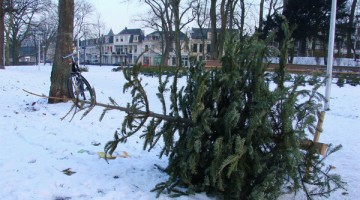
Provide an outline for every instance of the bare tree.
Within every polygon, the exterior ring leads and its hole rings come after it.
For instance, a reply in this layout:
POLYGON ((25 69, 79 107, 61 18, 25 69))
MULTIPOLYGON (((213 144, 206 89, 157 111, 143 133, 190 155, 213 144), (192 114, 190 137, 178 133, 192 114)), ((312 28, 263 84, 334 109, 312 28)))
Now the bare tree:
POLYGON ((241 41, 243 41, 244 37, 244 31, 245 27, 244 29, 245 21, 245 2, 244 0, 240 0, 240 23, 238 27, 239 27, 240 42, 241 41))
POLYGON ((211 30, 211 59, 215 59, 214 60, 218 59, 218 49, 217 24, 217 11, 216 13, 217 0, 211 0, 210 11, 211 30))
POLYGON ((172 46, 174 40, 173 31, 173 19, 174 17, 170 6, 170 0, 140 0, 140 2, 144 2, 146 4, 150 7, 150 11, 147 13, 146 17, 140 17, 137 21, 143 21, 146 27, 149 27, 160 32, 161 33, 162 51, 161 65, 165 66, 168 62, 169 56, 172 46))
POLYGON ((75 2, 74 27, 74 39, 77 39, 81 37, 90 27, 92 28, 96 23, 91 22, 91 17, 94 13, 95 9, 93 5, 89 2, 85 0, 78 0, 75 2))
POLYGON ((187 13, 193 6, 195 2, 195 0, 191 0, 183 4, 182 4, 184 7, 181 6, 181 0, 171 0, 171 8, 174 15, 174 19, 175 35, 174 40, 175 38, 175 48, 176 62, 176 66, 181 66, 182 61, 181 54, 181 50, 180 35, 181 31, 184 27, 195 19, 195 16, 193 16, 184 21, 183 20, 187 13))
POLYGON ((43 41, 42 43, 44 52, 44 64, 47 59, 53 60, 53 57, 47 58, 46 56, 50 45, 56 41, 56 37, 58 25, 58 15, 57 10, 55 5, 53 3, 53 6, 46 11, 40 19, 40 21, 38 26, 38 30, 42 33, 42 37, 43 41))
POLYGON ((181 54, 180 33, 183 28, 195 19, 193 15, 187 15, 196 1, 197 0, 141 0, 138 2, 142 2, 148 5, 150 9, 145 17, 141 16, 135 21, 141 21, 144 23, 145 27, 153 29, 161 33, 162 45, 162 58, 161 65, 167 65, 170 51, 173 49, 173 43, 175 42, 176 65, 180 65, 181 61, 181 54))
POLYGON ((13 63, 16 64, 19 62, 20 54, 20 47, 24 40, 29 38, 33 34, 34 29, 36 29, 37 25, 35 21, 35 16, 39 14, 45 10, 48 6, 49 0, 13 0, 12 8, 17 11, 12 13, 12 17, 11 24, 7 25, 11 25, 10 36, 11 50, 11 54, 13 59, 13 63))
MULTIPOLYGON (((4 50, 4 38, 5 22, 4 22, 6 14, 8 14, 16 11, 13 6, 13 1, 11 0, 0 0, 0 39, 0 69, 5 69, 4 50)), ((7 45, 9 44, 7 41, 7 45)))
POLYGON ((5 69, 4 52, 4 31, 3 31, 5 28, 4 24, 4 20, 6 12, 6 8, 4 2, 4 0, 0 0, 0 31, 1 29, 0 34, 0 69, 5 69))
MULTIPOLYGON (((208 0, 197 0, 196 4, 194 8, 193 13, 194 13, 197 25, 200 31, 203 47, 205 47, 205 40, 207 32, 207 31, 204 30, 208 30, 209 23, 208 8, 208 0)), ((202 51, 202 56, 204 59, 206 58, 205 51, 202 51)))
MULTIPOLYGON (((0 69, 5 69, 4 52, 4 31, 0 31, 0 63, 0 69)), ((5 10, 4 0, 0 0, 0 30, 4 30, 5 29, 4 20, 6 11, 5 10)))
POLYGON ((263 22, 264 5, 265 0, 260 0, 259 13, 259 19, 258 30, 260 31, 262 30, 263 22))
POLYGON ((347 44, 346 42, 347 55, 346 55, 349 59, 351 56, 351 51, 353 49, 355 54, 356 54, 356 48, 353 48, 352 34, 353 34, 355 29, 354 25, 355 19, 355 13, 357 2, 357 0, 353 0, 351 6, 350 14, 348 24, 348 29, 346 36, 347 40, 346 38, 347 44))
POLYGON ((233 16, 229 16, 230 12, 230 8, 231 8, 234 1, 235 0, 222 0, 221 2, 220 11, 221 23, 221 27, 219 37, 219 43, 218 48, 219 50, 218 59, 220 59, 222 55, 224 46, 225 39, 228 31, 226 30, 229 28, 228 24, 229 18, 233 19, 233 16))
MULTIPOLYGON (((56 97, 68 97, 68 94, 66 82, 69 75, 71 71, 71 66, 67 61, 62 59, 61 56, 68 55, 66 54, 72 53, 73 42, 74 14, 74 0, 59 0, 59 7, 58 5, 59 13, 59 23, 58 27, 56 43, 55 56, 51 74, 51 84, 50 89, 49 96, 56 97)), ((55 103, 63 101, 58 99, 49 99, 48 102, 51 103, 55 103)))
POLYGON ((100 67, 102 64, 102 59, 104 51, 103 49, 105 41, 104 34, 105 29, 105 25, 103 21, 101 21, 101 17, 99 13, 97 16, 96 22, 97 23, 93 24, 93 35, 95 36, 96 40, 96 48, 98 49, 99 55, 99 61, 100 67))
POLYGON ((229 20, 228 25, 229 23, 229 28, 230 30, 234 29, 234 28, 236 21, 236 16, 235 11, 239 8, 238 5, 239 0, 233 0, 229 2, 229 20))
POLYGON ((217 0, 211 0, 210 12, 211 26, 211 41, 212 59, 216 60, 221 58, 223 52, 223 48, 226 35, 228 28, 233 26, 234 20, 234 16, 236 5, 238 0, 221 0, 219 14, 220 12, 220 30, 218 30, 217 20, 217 16, 218 16, 216 11, 217 4, 217 0))

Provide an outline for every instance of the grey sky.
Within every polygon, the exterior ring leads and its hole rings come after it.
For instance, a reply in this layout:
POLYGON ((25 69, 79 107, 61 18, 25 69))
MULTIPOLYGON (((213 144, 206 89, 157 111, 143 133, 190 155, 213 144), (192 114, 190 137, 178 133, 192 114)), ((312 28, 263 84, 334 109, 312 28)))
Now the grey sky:
MULTIPOLYGON (((87 0, 94 5, 95 9, 95 13, 99 13, 101 17, 99 18, 105 23, 106 33, 111 27, 115 34, 119 32, 125 28, 125 27, 130 28, 142 28, 142 24, 138 22, 131 21, 136 15, 141 13, 145 13, 146 8, 139 8, 139 4, 138 1, 133 0, 129 2, 121 3, 124 0, 87 0)), ((96 16, 93 17, 96 18, 96 16)))

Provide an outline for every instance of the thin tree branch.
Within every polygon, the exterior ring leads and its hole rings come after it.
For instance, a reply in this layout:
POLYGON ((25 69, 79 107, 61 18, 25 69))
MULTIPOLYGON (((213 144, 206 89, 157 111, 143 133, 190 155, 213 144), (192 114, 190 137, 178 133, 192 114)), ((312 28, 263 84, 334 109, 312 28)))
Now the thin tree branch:
POLYGON ((91 102, 92 101, 87 101, 76 99, 64 97, 54 97, 43 95, 45 94, 41 95, 23 89, 23 91, 27 93, 32 95, 49 99, 53 99, 67 101, 71 100, 72 101, 76 103, 91 104, 90 108, 96 106, 102 107, 114 110, 117 110, 125 112, 129 114, 138 115, 142 115, 160 119, 176 123, 181 123, 189 125, 191 125, 191 121, 189 119, 185 119, 180 117, 174 117, 172 116, 155 113, 151 111, 148 112, 140 110, 135 110, 130 108, 119 106, 112 105, 101 103, 99 103, 95 101, 91 102))

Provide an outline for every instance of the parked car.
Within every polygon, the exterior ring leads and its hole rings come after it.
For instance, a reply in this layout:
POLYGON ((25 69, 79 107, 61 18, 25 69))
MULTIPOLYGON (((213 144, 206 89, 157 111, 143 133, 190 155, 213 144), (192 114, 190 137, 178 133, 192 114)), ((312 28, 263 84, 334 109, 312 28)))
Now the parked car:
POLYGON ((46 59, 44 64, 48 63, 51 64, 53 62, 49 59, 46 59))
POLYGON ((112 65, 115 66, 123 66, 123 63, 121 62, 116 62, 112 65))

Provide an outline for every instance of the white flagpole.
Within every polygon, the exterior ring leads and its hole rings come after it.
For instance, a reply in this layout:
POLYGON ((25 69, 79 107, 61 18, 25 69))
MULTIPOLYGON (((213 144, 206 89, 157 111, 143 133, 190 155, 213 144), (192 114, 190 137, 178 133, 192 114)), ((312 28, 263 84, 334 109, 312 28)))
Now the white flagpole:
MULTIPOLYGON (((316 130, 313 141, 318 143, 320 135, 322 131, 322 126, 325 116, 326 111, 330 109, 330 97, 331 89, 332 77, 333 57, 334 45, 335 31, 336 11, 336 0, 332 0, 332 1, 330 24, 329 36, 328 47, 327 68, 326 81, 325 102, 324 109, 320 114, 318 123, 316 129, 316 130)), ((325 153, 326 146, 325 144, 324 149, 321 149, 321 154, 324 155, 325 153)))
POLYGON ((325 111, 330 109, 330 97, 331 89, 332 77, 333 59, 334 45, 335 31, 336 11, 337 4, 336 0, 332 0, 331 12, 330 25, 329 35, 328 48, 327 66, 326 83, 326 87, 325 96, 326 100, 324 108, 325 111))

